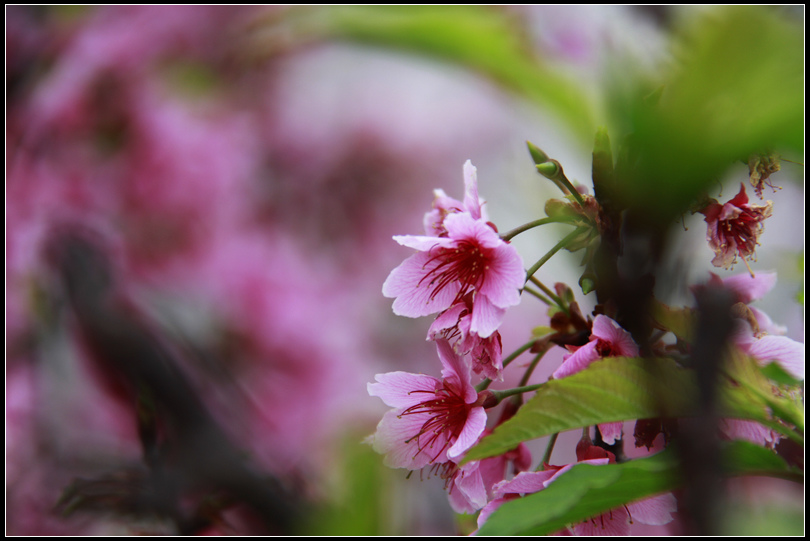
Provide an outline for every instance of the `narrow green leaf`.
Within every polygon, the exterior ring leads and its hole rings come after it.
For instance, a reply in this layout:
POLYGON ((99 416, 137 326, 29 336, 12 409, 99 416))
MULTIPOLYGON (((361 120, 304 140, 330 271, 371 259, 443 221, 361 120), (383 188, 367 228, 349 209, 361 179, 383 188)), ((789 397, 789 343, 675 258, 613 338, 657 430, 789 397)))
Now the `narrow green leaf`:
MULTIPOLYGON (((478 535, 543 535, 560 531, 565 527, 632 502, 677 489, 684 483, 684 477, 679 467, 676 449, 670 448, 656 455, 624 463, 599 466, 580 464, 558 478, 542 491, 502 504, 479 530, 478 535)), ((769 450, 747 442, 732 442, 725 448, 723 458, 724 474, 730 476, 752 474, 779 477, 801 482, 802 474, 789 468, 781 458, 769 450)))

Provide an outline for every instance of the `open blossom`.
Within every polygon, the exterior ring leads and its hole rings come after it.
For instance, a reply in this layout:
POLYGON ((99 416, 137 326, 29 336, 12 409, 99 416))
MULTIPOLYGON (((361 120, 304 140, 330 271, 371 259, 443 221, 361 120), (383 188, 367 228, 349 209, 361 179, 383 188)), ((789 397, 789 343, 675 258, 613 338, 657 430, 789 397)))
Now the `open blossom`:
MULTIPOLYGON (((606 316, 601 314, 596 316, 593 324, 591 336, 588 343, 577 348, 572 354, 565 357, 561 366, 553 373, 553 377, 557 379, 565 377, 585 369, 592 363, 603 358, 618 356, 635 357, 640 351, 629 333, 620 327, 618 323, 606 316)), ((622 430, 622 422, 612 422, 598 425, 604 441, 609 444, 615 443, 616 438, 621 438, 622 430)))
POLYGON ((731 291, 736 296, 736 301, 745 304, 756 322, 757 330, 756 334, 763 333, 775 335, 783 335, 788 331, 785 327, 774 323, 767 314, 756 308, 748 305, 752 302, 763 298, 776 284, 777 276, 776 272, 758 272, 754 277, 749 274, 739 274, 722 279, 712 272, 708 285, 722 286, 731 291))
POLYGON ((447 215, 443 222, 448 237, 414 236, 394 236, 395 241, 418 251, 391 272, 383 286, 383 295, 394 299, 393 309, 396 314, 411 317, 420 317, 446 310, 472 293, 472 312, 469 331, 483 338, 489 337, 499 326, 506 309, 520 302, 519 290, 523 287, 525 273, 521 257, 513 246, 503 241, 485 221, 475 219, 467 211, 447 215))
MULTIPOLYGON (((671 492, 624 505, 568 527, 570 531, 561 532, 579 536, 592 535, 630 535, 630 525, 635 522, 650 525, 661 525, 669 523, 672 519, 671 513, 677 511, 677 503, 671 492)), ((492 490, 497 497, 484 507, 478 518, 478 527, 482 526, 495 510, 505 502, 523 495, 535 493, 547 487, 577 464, 570 464, 563 466, 546 465, 546 470, 520 473, 511 480, 499 483, 492 490)), ((608 451, 593 445, 584 445, 577 445, 577 463, 597 466, 615 462, 615 456, 608 451)))
POLYGON ((465 197, 463 203, 450 197, 441 189, 434 190, 434 196, 433 209, 424 215, 424 224, 427 235, 436 236, 448 236, 443 224, 444 220, 449 214, 457 212, 468 212, 474 219, 488 221, 483 206, 483 201, 479 198, 477 186, 477 170, 468 159, 464 165, 463 169, 465 184, 465 197))
POLYGON ((376 383, 367 384, 370 396, 377 396, 394 409, 384 415, 372 439, 374 449, 385 456, 386 465, 397 468, 420 469, 430 464, 439 464, 458 459, 476 442, 484 430, 487 416, 477 392, 470 382, 470 368, 462 357, 458 356, 446 340, 437 341, 438 353, 443 366, 441 380, 428 375, 397 372, 375 375, 376 383))
POLYGON ((741 184, 740 192, 728 202, 722 205, 714 201, 700 211, 705 217, 704 219, 708 225, 707 239, 711 248, 716 254, 712 262, 713 266, 728 268, 735 263, 738 255, 745 260, 753 258, 758 237, 763 232, 763 221, 772 215, 772 202, 768 201, 764 206, 748 204, 749 199, 745 191, 745 186, 741 184))

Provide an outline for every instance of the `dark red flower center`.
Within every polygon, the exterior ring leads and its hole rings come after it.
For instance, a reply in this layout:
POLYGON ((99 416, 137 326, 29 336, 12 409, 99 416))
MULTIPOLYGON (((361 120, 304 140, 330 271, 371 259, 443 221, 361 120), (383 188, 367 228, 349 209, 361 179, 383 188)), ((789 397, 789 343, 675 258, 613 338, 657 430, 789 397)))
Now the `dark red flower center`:
POLYGON ((466 403, 461 393, 445 382, 442 388, 435 391, 423 390, 410 391, 413 393, 424 393, 433 394, 435 398, 430 398, 403 411, 400 416, 416 414, 428 414, 429 416, 417 433, 404 442, 409 443, 415 439, 418 449, 417 453, 429 450, 435 451, 431 459, 432 463, 450 446, 454 443, 466 423, 471 406, 466 403), (437 442, 441 444, 435 449, 437 442))
POLYGON ((419 286, 427 281, 427 287, 431 288, 430 300, 433 300, 437 294, 447 287, 457 283, 459 289, 453 303, 459 302, 466 295, 474 289, 480 288, 485 274, 489 267, 491 257, 476 243, 469 240, 460 240, 454 248, 438 247, 431 250, 431 257, 422 268, 430 269, 420 281, 419 286))

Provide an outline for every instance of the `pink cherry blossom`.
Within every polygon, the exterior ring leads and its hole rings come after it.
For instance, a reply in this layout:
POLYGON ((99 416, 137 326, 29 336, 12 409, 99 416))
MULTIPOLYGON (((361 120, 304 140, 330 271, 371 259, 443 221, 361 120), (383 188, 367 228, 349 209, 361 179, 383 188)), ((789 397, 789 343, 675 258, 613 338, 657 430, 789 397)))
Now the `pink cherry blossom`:
POLYGON ((470 368, 447 341, 441 340, 437 342, 439 357, 443 365, 442 380, 427 375, 398 372, 379 374, 375 377, 377 383, 368 383, 368 391, 371 396, 378 396, 389 406, 394 408, 383 416, 372 439, 374 449, 385 456, 386 465, 397 468, 420 469, 430 464, 439 464, 457 459, 475 443, 484 430, 486 422, 486 414, 475 388, 470 384, 470 368))
POLYGON ((753 258, 758 237, 763 231, 763 221, 772 215, 772 202, 768 201, 765 206, 749 205, 745 187, 742 183, 740 192, 728 202, 722 205, 715 201, 711 203, 701 211, 708 226, 707 239, 711 248, 716 254, 712 262, 713 266, 729 268, 736 262, 738 254, 744 261, 753 258))
POLYGON ((434 190, 434 196, 433 209, 424 215, 424 223, 426 234, 433 236, 448 236, 443 224, 444 220, 449 214, 457 212, 468 212, 474 219, 488 221, 483 206, 484 202, 479 198, 477 184, 477 170, 468 159, 463 166, 465 185, 465 197, 463 203, 450 197, 441 189, 434 190))
POLYGON ((390 273, 383 286, 383 295, 394 299, 393 309, 396 314, 411 317, 420 317, 446 310, 469 294, 473 292, 470 331, 483 338, 489 337, 498 327, 507 308, 518 304, 525 277, 522 259, 515 248, 502 240, 486 222, 474 219, 467 211, 447 215, 443 222, 448 237, 414 236, 394 236, 395 241, 418 251, 390 273))
MULTIPOLYGON (((603 358, 618 356, 634 357, 638 355, 638 348, 629 333, 620 327, 618 323, 606 316, 601 314, 596 316, 593 324, 591 336, 588 343, 576 349, 572 354, 565 357, 563 363, 552 375, 556 379, 566 377, 585 369, 592 363, 603 358)), ((617 422, 599 424, 599 428, 603 439, 606 443, 611 444, 615 442, 616 438, 620 438, 622 433, 622 422, 617 422)))

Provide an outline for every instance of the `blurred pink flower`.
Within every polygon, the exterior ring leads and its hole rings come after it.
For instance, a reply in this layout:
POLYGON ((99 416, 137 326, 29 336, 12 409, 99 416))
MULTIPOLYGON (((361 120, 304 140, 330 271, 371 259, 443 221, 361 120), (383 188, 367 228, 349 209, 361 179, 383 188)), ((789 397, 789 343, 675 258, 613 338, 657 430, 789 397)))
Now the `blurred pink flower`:
POLYGON ((487 416, 482 406, 483 402, 470 382, 470 369, 463 359, 455 353, 448 341, 440 340, 437 344, 439 356, 443 366, 442 380, 427 375, 398 372, 379 374, 375 377, 377 383, 368 383, 368 391, 371 396, 378 396, 389 406, 395 408, 384 415, 372 440, 375 451, 386 455, 385 463, 392 467, 416 470, 430 464, 438 464, 457 459, 475 443, 484 430, 487 416))
POLYGON ((398 243, 419 250, 390 273, 383 286, 383 295, 395 299, 393 309, 396 314, 411 317, 420 317, 445 310, 462 299, 469 293, 474 293, 470 331, 483 338, 490 336, 499 326, 506 308, 518 304, 525 276, 522 260, 514 247, 504 242, 488 224, 465 212, 448 215, 443 222, 448 237, 412 236, 394 236, 398 243))
POLYGON ((742 183, 740 192, 728 202, 722 205, 714 201, 700 211, 705 217, 704 219, 708 225, 707 239, 711 248, 716 254, 712 262, 713 266, 729 268, 736 262, 738 255, 745 261, 753 258, 758 237, 763 232, 763 221, 772 215, 772 202, 768 201, 765 206, 755 205, 749 205, 745 187, 742 183))
MULTIPOLYGON (((557 379, 572 375, 588 367, 592 363, 603 358, 617 356, 636 357, 639 353, 638 347, 629 333, 620 327, 618 323, 606 316, 601 314, 596 316, 593 324, 591 336, 588 343, 579 347, 570 355, 564 358, 562 365, 553 372, 553 377, 557 379)), ((617 422, 599 424, 599 429, 605 442, 611 444, 622 435, 622 422, 617 422)))

